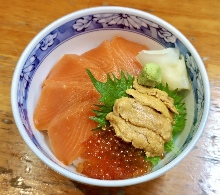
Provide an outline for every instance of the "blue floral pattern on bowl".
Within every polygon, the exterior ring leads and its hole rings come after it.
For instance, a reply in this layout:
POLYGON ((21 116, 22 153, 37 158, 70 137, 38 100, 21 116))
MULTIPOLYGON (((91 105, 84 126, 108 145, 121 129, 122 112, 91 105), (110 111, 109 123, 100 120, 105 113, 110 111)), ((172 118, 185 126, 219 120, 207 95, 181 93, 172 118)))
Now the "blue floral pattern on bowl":
POLYGON ((201 77, 201 74, 193 57, 181 41, 170 32, 163 27, 149 20, 139 17, 121 13, 113 13, 109 14, 101 13, 100 14, 88 15, 79 18, 68 22, 59 27, 51 32, 40 41, 32 51, 22 69, 18 86, 18 95, 17 93, 19 112, 24 126, 29 136, 37 147, 44 153, 44 152, 34 136, 30 126, 29 121, 27 114, 27 103, 29 87, 35 72, 38 68, 45 57, 59 45, 63 43, 70 38, 72 38, 81 34, 105 29, 110 30, 120 29, 123 30, 138 33, 158 42, 165 47, 178 47, 181 53, 185 58, 188 73, 194 89, 195 109, 193 124, 187 139, 180 151, 186 147, 193 137, 196 132, 197 127, 202 118, 204 106, 204 90, 203 81, 201 77))

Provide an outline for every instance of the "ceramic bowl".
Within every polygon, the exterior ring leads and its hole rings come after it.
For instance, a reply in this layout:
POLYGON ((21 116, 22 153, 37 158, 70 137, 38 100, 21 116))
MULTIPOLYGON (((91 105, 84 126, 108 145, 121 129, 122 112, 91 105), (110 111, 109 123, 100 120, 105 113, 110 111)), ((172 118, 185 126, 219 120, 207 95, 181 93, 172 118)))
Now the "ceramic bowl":
POLYGON ((25 142, 36 155, 47 165, 57 172, 73 180, 91 185, 104 186, 126 186, 148 181, 153 179, 165 173, 183 160, 196 144, 202 133, 208 116, 210 100, 209 83, 204 65, 200 57, 195 49, 185 36, 174 27, 160 18, 145 12, 129 8, 119 7, 97 7, 83 10, 72 13, 57 20, 41 31, 30 43, 24 51, 17 65, 14 73, 11 91, 11 100, 14 117, 19 131, 25 142), (49 146, 47 138, 40 132, 35 129, 33 122, 33 113, 41 91, 41 86, 43 81, 53 66, 64 54, 71 53, 80 54, 99 45, 104 40, 111 39, 116 35, 121 36, 135 42, 145 44, 151 49, 160 49, 170 47, 177 47, 185 58, 186 65, 192 88, 185 99, 187 111, 187 120, 185 128, 175 141, 176 146, 180 149, 177 155, 171 152, 155 167, 151 173, 135 178, 120 180, 100 180, 89 178, 76 172, 74 166, 65 166, 56 159, 49 146))

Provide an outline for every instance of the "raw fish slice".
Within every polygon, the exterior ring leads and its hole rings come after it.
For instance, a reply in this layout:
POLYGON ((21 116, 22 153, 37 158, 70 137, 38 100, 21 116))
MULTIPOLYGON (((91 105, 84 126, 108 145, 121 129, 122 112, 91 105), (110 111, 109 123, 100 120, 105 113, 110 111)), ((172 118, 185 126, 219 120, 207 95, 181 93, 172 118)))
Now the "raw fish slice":
POLYGON ((101 81, 105 79, 104 71, 102 70, 98 67, 88 60, 80 56, 73 54, 66 54, 57 62, 48 75, 43 85, 45 85, 50 82, 58 81, 65 82, 70 82, 74 81, 83 82, 90 82, 90 79, 86 71, 86 69, 88 69, 94 74, 95 78, 101 81))
POLYGON ((95 102, 91 100, 78 104, 72 106, 64 112, 53 119, 48 128, 48 134, 53 151, 56 157, 62 162, 66 165, 70 164, 79 157, 82 150, 83 149, 81 144, 86 140, 87 140, 92 133, 92 129, 94 129, 97 125, 97 123, 88 118, 93 115, 94 115, 91 110, 93 109, 92 106, 95 102))
POLYGON ((120 72, 119 67, 115 64, 113 56, 113 52, 111 44, 109 40, 104 40, 99 46, 84 53, 82 56, 89 60, 98 67, 107 73, 115 73, 113 74, 117 77, 120 76, 120 72))
POLYGON ((141 64, 136 60, 136 57, 139 52, 143 50, 147 50, 147 47, 143 45, 136 43, 130 41, 120 37, 114 37, 114 38, 111 43, 113 50, 113 54, 114 60, 117 65, 119 68, 120 69, 129 73, 134 76, 139 74, 139 73, 142 68, 141 64))
POLYGON ((78 104, 84 101, 89 99, 93 99, 97 102, 100 96, 96 90, 94 88, 91 82, 89 83, 83 83, 75 81, 76 82, 71 82, 70 84, 62 82, 58 83, 50 83, 44 86, 43 88, 35 110, 33 118, 35 126, 38 130, 45 130, 47 129, 49 124, 54 117, 58 114, 64 111, 70 107, 72 105, 78 104))

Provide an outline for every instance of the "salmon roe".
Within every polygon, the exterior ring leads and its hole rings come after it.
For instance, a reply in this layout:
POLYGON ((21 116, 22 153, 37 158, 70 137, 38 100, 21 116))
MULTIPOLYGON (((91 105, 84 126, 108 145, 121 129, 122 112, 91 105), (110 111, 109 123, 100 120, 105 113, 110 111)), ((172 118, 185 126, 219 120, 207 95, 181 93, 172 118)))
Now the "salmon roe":
POLYGON ((104 131, 95 131, 87 141, 83 143, 83 151, 80 157, 85 160, 77 166, 77 171, 82 173, 92 178, 107 180, 125 179, 139 176, 144 174, 150 172, 152 168, 151 163, 144 161, 145 154, 143 150, 134 148, 131 143, 125 143, 122 139, 117 137, 113 129, 109 128, 104 131))

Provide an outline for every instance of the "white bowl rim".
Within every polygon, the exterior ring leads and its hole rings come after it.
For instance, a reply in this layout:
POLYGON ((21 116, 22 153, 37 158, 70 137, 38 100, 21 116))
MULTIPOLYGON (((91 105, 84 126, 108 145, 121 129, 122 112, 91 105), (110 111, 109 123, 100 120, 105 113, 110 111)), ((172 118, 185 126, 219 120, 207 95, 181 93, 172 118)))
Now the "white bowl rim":
POLYGON ((28 45, 23 52, 18 62, 14 72, 11 89, 11 99, 12 109, 15 121, 19 131, 22 137, 26 143, 30 148, 38 157, 42 161, 52 169, 64 176, 70 179, 83 183, 96 186, 116 187, 123 186, 127 186, 136 184, 152 180, 162 175, 169 170, 174 167, 191 151, 198 141, 205 127, 209 112, 210 102, 210 89, 208 77, 205 68, 201 59, 198 53, 194 47, 183 34, 174 27, 162 19, 156 16, 146 12, 132 8, 116 6, 101 6, 97 7, 89 8, 74 12, 60 18, 47 26, 34 37, 34 38, 28 45), (22 66, 25 62, 29 55, 29 51, 32 51, 37 43, 48 34, 59 26, 69 21, 82 15, 93 14, 103 12, 119 12, 123 13, 124 12, 132 14, 137 16, 150 18, 158 24, 162 26, 166 25, 167 30, 168 29, 184 43, 195 59, 199 67, 204 83, 205 94, 204 111, 201 122, 195 135, 187 147, 183 150, 181 154, 166 165, 155 172, 150 173, 139 177, 123 180, 101 180, 89 178, 82 176, 74 174, 62 168, 52 161, 43 155, 41 151, 36 147, 27 134, 20 119, 19 114, 17 103, 17 91, 18 87, 17 83, 22 66))

